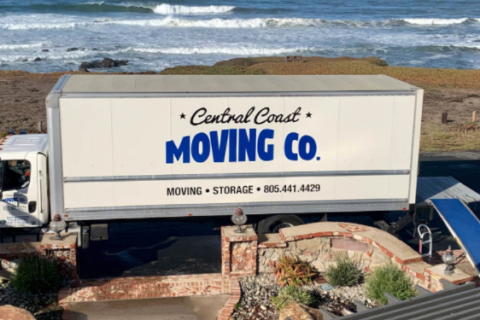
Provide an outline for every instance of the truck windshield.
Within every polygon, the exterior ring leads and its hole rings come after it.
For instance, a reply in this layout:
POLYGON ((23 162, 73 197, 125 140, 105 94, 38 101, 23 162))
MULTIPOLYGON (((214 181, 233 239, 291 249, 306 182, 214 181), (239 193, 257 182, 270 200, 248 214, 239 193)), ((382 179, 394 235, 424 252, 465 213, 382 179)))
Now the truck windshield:
POLYGON ((22 189, 28 187, 30 180, 30 163, 25 160, 10 160, 6 161, 0 161, 0 182, 2 187, 1 190, 4 191, 15 190, 22 189))

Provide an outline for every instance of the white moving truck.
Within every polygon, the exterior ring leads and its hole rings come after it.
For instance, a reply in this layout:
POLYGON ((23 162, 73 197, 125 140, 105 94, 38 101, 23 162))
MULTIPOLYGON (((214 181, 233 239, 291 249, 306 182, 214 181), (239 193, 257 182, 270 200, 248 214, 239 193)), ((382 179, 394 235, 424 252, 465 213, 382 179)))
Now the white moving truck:
POLYGON ((114 220, 198 216, 231 216, 239 206, 249 216, 272 215, 260 223, 261 232, 268 232, 277 227, 302 223, 296 215, 302 213, 406 211, 415 203, 423 90, 386 76, 245 76, 67 75, 61 78, 47 98, 48 135, 12 135, 0 140, 1 196, 0 227, 37 227, 45 224, 57 213, 67 222, 98 223, 114 220))

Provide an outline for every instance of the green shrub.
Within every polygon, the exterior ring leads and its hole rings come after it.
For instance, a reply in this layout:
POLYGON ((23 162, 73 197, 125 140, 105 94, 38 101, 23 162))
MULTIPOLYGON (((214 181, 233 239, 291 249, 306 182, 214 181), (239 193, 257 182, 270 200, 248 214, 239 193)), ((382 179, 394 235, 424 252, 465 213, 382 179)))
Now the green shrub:
POLYGON ((408 299, 416 296, 416 291, 411 280, 405 272, 399 268, 391 264, 375 268, 373 273, 367 278, 366 288, 368 297, 383 304, 387 304, 387 299, 384 295, 384 293, 389 293, 402 300, 408 299))
POLYGON ((282 287, 288 285, 292 285, 299 286, 307 284, 311 284, 313 280, 318 273, 308 262, 296 258, 283 256, 277 263, 274 271, 277 278, 278 284, 282 287))
POLYGON ((309 306, 313 306, 316 301, 312 293, 301 288, 297 287, 293 285, 288 285, 280 291, 278 296, 271 298, 277 309, 277 310, 281 310, 289 304, 295 302, 309 306))
POLYGON ((339 286, 350 286, 357 285, 363 278, 363 272, 359 264, 351 259, 347 255, 341 256, 334 257, 335 265, 330 265, 326 271, 324 276, 329 283, 334 287, 339 286))
POLYGON ((23 292, 36 293, 41 293, 59 290, 61 283, 61 279, 57 263, 53 259, 34 255, 36 256, 30 256, 22 260, 12 277, 11 282, 16 289, 23 292))

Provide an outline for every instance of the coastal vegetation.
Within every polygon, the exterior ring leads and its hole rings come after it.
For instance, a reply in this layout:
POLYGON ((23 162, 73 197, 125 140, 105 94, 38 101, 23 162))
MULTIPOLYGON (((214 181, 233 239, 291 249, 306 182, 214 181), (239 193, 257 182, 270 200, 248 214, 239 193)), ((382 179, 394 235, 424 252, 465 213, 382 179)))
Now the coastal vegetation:
POLYGON ((335 264, 330 265, 327 269, 324 275, 325 279, 334 287, 341 286, 353 286, 358 284, 362 281, 363 277, 363 272, 359 263, 350 258, 346 255, 341 255, 334 257, 335 264))
POLYGON ((391 263, 390 265, 382 266, 375 268, 372 274, 367 277, 366 286, 367 294, 369 298, 379 302, 384 305, 387 304, 387 299, 384 293, 389 293, 401 300, 412 298, 417 294, 412 282, 405 272, 391 263))

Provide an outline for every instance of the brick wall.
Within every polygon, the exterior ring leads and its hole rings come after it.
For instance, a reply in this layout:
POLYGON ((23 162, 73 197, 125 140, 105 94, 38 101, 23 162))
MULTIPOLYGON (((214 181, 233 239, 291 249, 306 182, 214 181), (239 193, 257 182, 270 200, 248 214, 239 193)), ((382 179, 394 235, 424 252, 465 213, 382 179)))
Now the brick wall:
POLYGON ((257 267, 258 237, 254 231, 252 226, 243 226, 244 233, 235 233, 236 227, 226 226, 228 227, 222 227, 222 237, 221 241, 222 249, 222 276, 226 278, 233 276, 233 277, 249 275, 255 275, 257 272, 257 267))
POLYGON ((72 286, 76 286, 79 282, 77 270, 77 233, 64 234, 61 240, 54 240, 54 235, 50 234, 45 234, 40 245, 40 253, 45 256, 52 257, 59 263, 61 276, 72 286))

